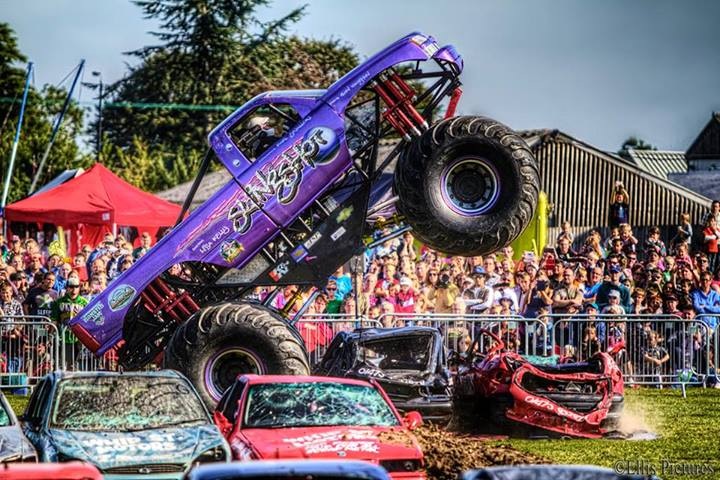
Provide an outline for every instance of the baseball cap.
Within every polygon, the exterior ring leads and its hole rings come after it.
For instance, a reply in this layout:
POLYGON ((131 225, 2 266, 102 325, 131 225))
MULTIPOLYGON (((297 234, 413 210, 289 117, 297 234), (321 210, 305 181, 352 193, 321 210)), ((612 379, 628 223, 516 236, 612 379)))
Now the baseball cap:
POLYGON ((412 286, 412 282, 409 277, 402 277, 400 280, 400 285, 403 286, 412 286))
POLYGON ((590 303, 585 306, 585 311, 592 308, 593 309, 597 311, 599 311, 599 308, 597 304, 597 303, 592 302, 594 303, 590 303))
POLYGON ((499 298, 499 302, 507 301, 511 303, 511 304, 515 302, 514 301, 513 298, 508 295, 504 294, 499 298))
POLYGON ((608 297, 612 297, 621 298, 620 292, 616 290, 612 290, 608 293, 608 297))
POLYGON ((75 277, 72 277, 68 278, 66 285, 68 287, 79 287, 80 285, 79 279, 75 277))
POLYGON ((622 267, 621 266, 616 264, 612 264, 611 266, 610 264, 609 271, 612 273, 619 273, 622 271, 622 267))
POLYGON ((473 271, 473 275, 476 276, 486 276, 486 272, 484 268, 481 266, 476 266, 473 271))

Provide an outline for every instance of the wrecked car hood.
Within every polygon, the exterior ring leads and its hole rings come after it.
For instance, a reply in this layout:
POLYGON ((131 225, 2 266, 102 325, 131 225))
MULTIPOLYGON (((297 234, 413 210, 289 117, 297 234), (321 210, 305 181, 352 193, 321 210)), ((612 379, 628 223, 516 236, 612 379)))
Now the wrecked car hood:
POLYGON ((35 450, 31 443, 27 440, 25 436, 19 427, 15 425, 0 427, 0 463, 12 461, 17 461, 31 456, 35 456, 35 450))
POLYGON ((188 463, 203 452, 216 446, 223 445, 224 441, 214 425, 203 425, 194 427, 157 429, 125 432, 94 432, 51 429, 50 435, 57 452, 67 457, 90 462, 102 470, 113 467, 152 463, 188 463))
POLYGON ((403 427, 317 427, 274 429, 244 429, 242 433, 262 459, 283 458, 343 458, 376 461, 388 459, 420 459, 422 454, 415 438, 403 427))

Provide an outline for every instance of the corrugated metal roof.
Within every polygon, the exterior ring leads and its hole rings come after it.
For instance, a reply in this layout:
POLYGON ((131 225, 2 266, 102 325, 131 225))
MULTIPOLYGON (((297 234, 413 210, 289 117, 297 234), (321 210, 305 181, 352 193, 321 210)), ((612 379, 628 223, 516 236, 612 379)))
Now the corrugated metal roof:
POLYGON ((640 150, 629 148, 628 153, 633 161, 644 170, 661 178, 669 179, 668 174, 673 173, 682 173, 687 172, 687 163, 685 159, 685 153, 681 151, 640 150))
POLYGON ((704 196, 714 200, 720 198, 720 171, 690 171, 682 174, 669 174, 668 179, 676 183, 682 185, 704 196))

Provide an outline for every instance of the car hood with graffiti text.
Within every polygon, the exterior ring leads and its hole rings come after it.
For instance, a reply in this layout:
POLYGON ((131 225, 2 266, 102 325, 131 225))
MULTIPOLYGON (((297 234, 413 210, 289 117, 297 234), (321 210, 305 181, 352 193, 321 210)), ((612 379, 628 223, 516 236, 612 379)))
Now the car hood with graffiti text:
POLYGON ((325 427, 309 427, 280 429, 276 428, 270 429, 255 428, 242 430, 242 434, 259 457, 264 459, 315 458, 336 458, 359 459, 377 462, 400 459, 419 460, 423 457, 416 439, 403 427, 348 427, 329 426, 325 427))
MULTIPOLYGON (((137 467, 136 473, 144 474, 142 478, 151 478, 152 466, 163 464, 176 466, 179 476, 194 463, 202 460, 203 455, 214 458, 217 452, 225 453, 224 458, 229 458, 228 446, 214 425, 203 425, 194 427, 170 428, 124 432, 96 432, 50 429, 48 433, 50 442, 55 449, 55 458, 49 456, 48 460, 54 461, 72 459, 83 460, 94 464, 104 473, 133 473, 131 467, 137 467), (150 470, 147 474, 143 467, 150 470)), ((162 473, 169 473, 169 467, 165 467, 162 473)))
POLYGON ((446 362, 442 337, 440 332, 437 328, 412 326, 403 328, 381 329, 360 329, 353 332, 340 332, 335 337, 315 370, 314 374, 364 379, 373 379, 379 382, 398 410, 402 412, 418 411, 425 421, 444 423, 450 420, 452 408, 450 389, 450 375, 445 366, 446 362))

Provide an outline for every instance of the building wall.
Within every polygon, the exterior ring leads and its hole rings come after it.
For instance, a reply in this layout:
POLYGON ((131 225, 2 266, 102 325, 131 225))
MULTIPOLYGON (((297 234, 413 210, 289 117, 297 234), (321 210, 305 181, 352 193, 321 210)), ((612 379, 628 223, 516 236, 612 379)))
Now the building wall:
POLYGON ((567 220, 573 225, 576 236, 575 246, 579 247, 584 240, 584 236, 593 228, 602 227, 602 233, 606 236, 611 195, 616 180, 622 181, 630 196, 630 221, 643 244, 647 228, 656 224, 662 228, 664 240, 669 241, 676 232, 680 213, 689 212, 693 223, 699 222, 705 212, 709 209, 710 200, 682 187, 649 174, 638 167, 564 135, 560 134, 534 145, 533 149, 539 163, 542 188, 548 194, 549 202, 554 205, 549 241, 555 241, 561 222, 567 220))

